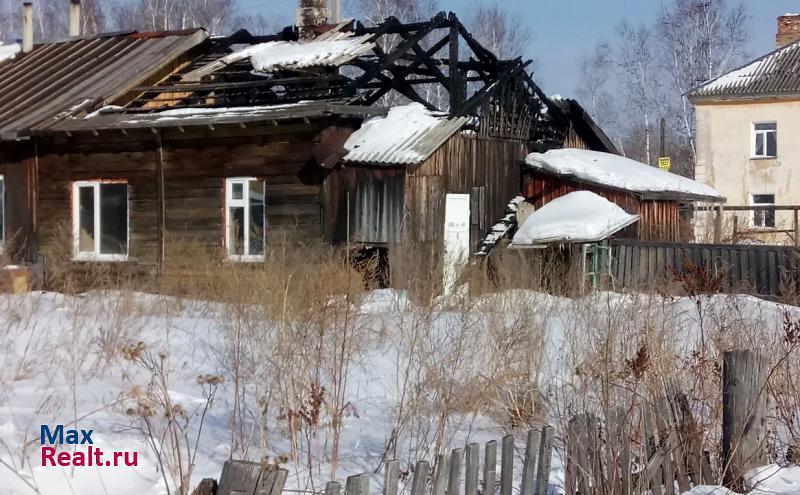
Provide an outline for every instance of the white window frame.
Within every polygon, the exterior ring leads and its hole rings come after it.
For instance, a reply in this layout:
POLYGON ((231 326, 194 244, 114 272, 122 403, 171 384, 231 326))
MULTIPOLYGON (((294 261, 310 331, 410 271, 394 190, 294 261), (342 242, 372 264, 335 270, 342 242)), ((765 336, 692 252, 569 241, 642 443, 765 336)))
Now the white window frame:
POLYGON ((100 240, 101 236, 100 225, 100 184, 128 184, 123 180, 94 180, 90 181, 73 181, 72 197, 73 241, 73 259, 77 261, 127 261, 130 250, 130 193, 126 188, 127 235, 126 254, 109 254, 100 252, 100 240), (79 190, 84 187, 92 187, 94 195, 94 229, 95 235, 93 252, 80 251, 80 199, 79 190))
POLYGON ((753 122, 751 126, 751 135, 750 139, 751 143, 751 158, 756 159, 772 159, 777 158, 778 154, 777 145, 778 147, 778 125, 776 121, 760 121, 758 122, 753 122), (768 155, 767 135, 771 133, 775 134, 776 147, 774 155, 768 155), (757 150, 756 141, 759 135, 764 135, 764 155, 756 155, 757 150), (775 130, 756 130, 756 126, 762 124, 775 124, 775 130))
MULTIPOLYGON (((776 197, 775 193, 750 193, 750 206, 775 206, 776 197), (770 195, 774 198, 772 203, 763 203, 755 201, 755 196, 760 196, 762 195, 770 195)), ((766 226, 766 216, 767 210, 763 210, 764 218, 764 225, 756 225, 755 218, 758 212, 754 211, 750 218, 751 227, 755 229, 766 230, 771 230, 776 228, 777 224, 777 218, 776 211, 772 209, 774 226, 766 226)))
POLYGON ((264 218, 263 223, 264 227, 263 238, 264 251, 266 251, 266 231, 267 227, 266 218, 266 184, 264 180, 256 177, 231 177, 225 179, 225 221, 224 225, 225 243, 225 250, 227 259, 231 261, 248 262, 260 262, 265 260, 265 254, 248 254, 250 246, 250 234, 249 230, 250 220, 250 214, 249 197, 250 193, 249 182, 254 181, 259 181, 263 183, 264 187, 264 218), (230 254, 229 249, 230 245, 230 211, 231 207, 243 207, 244 211, 243 242, 245 254, 240 255, 230 254), (242 188, 243 194, 241 199, 232 199, 233 184, 242 184, 242 188))

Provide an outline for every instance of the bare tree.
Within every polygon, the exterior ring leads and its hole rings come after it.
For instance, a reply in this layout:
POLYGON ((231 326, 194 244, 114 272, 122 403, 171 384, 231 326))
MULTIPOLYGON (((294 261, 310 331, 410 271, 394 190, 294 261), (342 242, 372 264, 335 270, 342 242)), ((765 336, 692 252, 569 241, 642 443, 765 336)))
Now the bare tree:
POLYGON ((202 27, 214 34, 223 33, 227 34, 234 16, 235 5, 233 0, 130 0, 118 3, 114 9, 114 24, 121 29, 133 29, 145 31, 176 30, 198 27, 202 27))
POLYGON ((746 24, 749 16, 746 5, 741 2, 734 4, 725 0, 675 0, 662 7, 658 21, 659 40, 663 51, 663 65, 673 87, 671 92, 678 106, 677 114, 679 122, 678 128, 690 147, 693 162, 696 158, 694 135, 695 129, 694 108, 688 100, 687 94, 700 83, 718 77, 728 71, 746 55, 744 51, 750 37, 746 24))
POLYGON ((619 146, 624 155, 624 145, 622 141, 622 130, 620 129, 619 106, 611 89, 615 85, 614 74, 614 63, 612 49, 609 42, 601 40, 592 51, 588 53, 581 59, 577 94, 584 106, 588 108, 593 118, 607 133, 611 133, 619 146))
POLYGON ((522 56, 528 51, 531 40, 531 31, 521 23, 520 16, 515 15, 499 5, 495 3, 489 6, 480 6, 474 10, 468 20, 468 24, 474 37, 488 49, 502 59, 511 59, 522 56))
POLYGON ((348 0, 345 5, 351 14, 358 18, 373 24, 377 24, 392 16, 404 22, 411 22, 425 20, 429 19, 434 16, 438 8, 437 0, 348 0))
POLYGON ((639 158, 649 164, 653 164, 653 155, 651 133, 651 127, 655 120, 656 115, 660 112, 661 90, 658 75, 659 66, 655 41, 652 31, 645 25, 634 27, 624 21, 617 29, 615 47, 615 61, 620 70, 619 76, 627 98, 626 105, 634 115, 631 122, 640 121, 643 134, 642 153, 639 158))

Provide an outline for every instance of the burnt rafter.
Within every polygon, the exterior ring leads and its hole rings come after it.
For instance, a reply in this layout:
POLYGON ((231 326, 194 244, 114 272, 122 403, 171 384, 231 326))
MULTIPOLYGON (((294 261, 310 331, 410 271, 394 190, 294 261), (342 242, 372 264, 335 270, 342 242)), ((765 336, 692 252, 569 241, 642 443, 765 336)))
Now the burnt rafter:
POLYGON ((378 25, 367 27, 357 21, 323 28, 317 40, 349 33, 371 45, 370 51, 332 66, 276 67, 267 72, 255 72, 246 51, 248 45, 274 41, 297 41, 297 30, 289 28, 271 36, 254 36, 243 29, 226 38, 215 38, 207 43, 205 49, 179 73, 156 85, 137 88, 139 96, 127 105, 127 111, 150 112, 165 107, 218 107, 293 103, 302 100, 337 100, 346 104, 375 105, 394 94, 424 105, 431 110, 447 112, 455 116, 477 116, 494 136, 536 140, 537 126, 545 120, 561 126, 566 123, 526 70, 531 62, 520 59, 502 60, 480 43, 453 13, 440 13, 428 21, 404 24, 392 16, 378 25))

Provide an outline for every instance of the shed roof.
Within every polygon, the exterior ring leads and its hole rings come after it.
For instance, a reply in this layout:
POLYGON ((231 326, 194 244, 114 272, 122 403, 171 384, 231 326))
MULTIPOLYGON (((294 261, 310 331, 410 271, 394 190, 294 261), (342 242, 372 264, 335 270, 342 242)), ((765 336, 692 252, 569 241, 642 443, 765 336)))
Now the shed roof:
POLYGON ((424 106, 418 103, 412 103, 407 105, 392 107, 386 116, 374 117, 364 122, 361 128, 350 136, 344 146, 348 153, 343 157, 344 162, 353 162, 380 165, 413 165, 421 163, 431 156, 445 141, 461 129, 469 120, 465 117, 449 118, 445 115, 427 110, 424 106))
POLYGON ((83 118, 64 119, 50 126, 48 131, 72 132, 123 130, 145 128, 162 128, 255 123, 264 122, 276 124, 280 121, 295 120, 305 120, 334 115, 359 117, 386 114, 387 108, 346 105, 325 101, 308 101, 291 104, 267 106, 201 108, 184 107, 148 113, 129 113, 117 108, 102 109, 83 118))
POLYGON ((690 94, 693 100, 713 99, 750 99, 760 97, 795 97, 800 96, 800 40, 787 45, 763 56, 741 67, 705 83, 690 94))
POLYGON ((542 153, 532 153, 526 159, 526 166, 537 171, 602 187, 633 192, 647 199, 655 199, 717 202, 726 200, 720 193, 710 186, 624 157, 607 153, 577 149, 557 149, 542 153))
POLYGON ((111 101, 124 95, 193 47, 204 41, 209 36, 202 28, 177 32, 112 34, 39 45, 30 53, 20 54, 0 67, 0 139, 16 139, 21 130, 43 130, 72 115, 106 101, 111 101))

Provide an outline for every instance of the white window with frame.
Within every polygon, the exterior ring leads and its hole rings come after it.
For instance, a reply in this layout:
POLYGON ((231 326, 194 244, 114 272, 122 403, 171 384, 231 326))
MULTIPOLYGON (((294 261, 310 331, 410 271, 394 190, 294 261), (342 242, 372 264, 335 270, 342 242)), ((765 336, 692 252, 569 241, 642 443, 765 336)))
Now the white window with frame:
MULTIPOLYGON (((775 228, 775 210, 770 208, 766 209, 754 210, 753 215, 753 227, 758 228, 775 228)), ((775 202, 775 194, 753 194, 751 197, 751 206, 774 206, 775 202)))
POLYGON ((265 183, 263 179, 249 178, 226 178, 225 242, 228 258, 235 261, 264 261, 266 238, 265 196, 265 183))
POLYGON ((753 124, 752 133, 752 157, 757 158, 772 158, 777 157, 777 122, 758 122, 753 124))
POLYGON ((74 258, 78 260, 109 261, 127 261, 129 244, 129 225, 128 184, 123 181, 81 181, 73 183, 73 248, 74 258))

